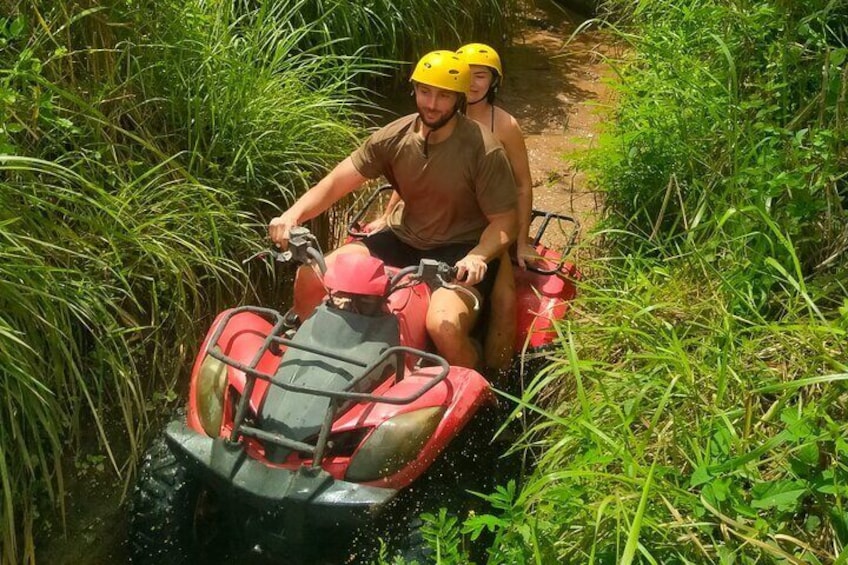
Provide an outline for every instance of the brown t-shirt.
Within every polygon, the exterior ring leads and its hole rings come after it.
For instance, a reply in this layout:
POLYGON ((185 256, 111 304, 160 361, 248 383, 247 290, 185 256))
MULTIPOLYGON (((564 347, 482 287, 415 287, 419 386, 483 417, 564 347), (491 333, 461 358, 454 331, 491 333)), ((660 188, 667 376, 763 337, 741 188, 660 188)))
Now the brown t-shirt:
POLYGON ((425 158, 425 140, 415 131, 418 115, 414 114, 399 119, 375 132, 351 156, 354 167, 366 178, 384 176, 405 202, 388 223, 401 240, 418 249, 429 249, 453 243, 477 243, 488 222, 487 215, 503 213, 516 207, 517 197, 512 171, 503 149, 494 136, 460 113, 455 129, 448 138, 437 144, 427 143, 425 158))

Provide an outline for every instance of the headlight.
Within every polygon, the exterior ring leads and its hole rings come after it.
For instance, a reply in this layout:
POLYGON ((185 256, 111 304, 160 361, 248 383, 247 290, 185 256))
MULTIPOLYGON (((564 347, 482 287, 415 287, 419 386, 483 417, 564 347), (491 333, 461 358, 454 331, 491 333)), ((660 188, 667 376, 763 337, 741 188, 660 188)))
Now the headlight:
POLYGON ((396 416, 384 422, 375 429, 353 457, 346 473, 346 480, 358 482, 371 481, 394 474, 417 456, 423 446, 436 429, 444 412, 443 407, 431 407, 396 416))
POLYGON ((205 432, 212 437, 218 437, 223 415, 223 404, 224 392, 227 381, 227 365, 211 356, 206 356, 200 367, 196 383, 196 404, 198 417, 205 432))

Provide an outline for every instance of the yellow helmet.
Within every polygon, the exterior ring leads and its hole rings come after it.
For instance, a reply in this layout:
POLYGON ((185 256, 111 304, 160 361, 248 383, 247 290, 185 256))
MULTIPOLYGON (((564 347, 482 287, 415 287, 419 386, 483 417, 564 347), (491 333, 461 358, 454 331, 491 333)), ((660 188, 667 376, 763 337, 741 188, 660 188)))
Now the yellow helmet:
POLYGON ((471 72, 468 63, 455 53, 447 50, 436 50, 425 55, 420 59, 415 68, 410 80, 419 83, 456 92, 467 95, 471 84, 471 72))
POLYGON ((479 43, 469 43, 459 48, 456 53, 466 61, 470 65, 479 65, 491 68, 496 71, 498 76, 503 77, 503 73, 501 61, 497 52, 491 47, 485 44, 479 43))

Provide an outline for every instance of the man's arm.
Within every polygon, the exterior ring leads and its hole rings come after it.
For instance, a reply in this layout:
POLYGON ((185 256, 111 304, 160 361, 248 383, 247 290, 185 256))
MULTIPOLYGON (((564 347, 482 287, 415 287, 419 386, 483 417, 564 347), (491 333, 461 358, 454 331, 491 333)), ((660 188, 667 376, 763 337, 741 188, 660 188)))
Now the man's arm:
POLYGON ((269 237, 276 244, 284 248, 287 244, 289 237, 289 230, 293 227, 313 218, 325 211, 337 201, 359 187, 367 180, 354 166, 350 156, 338 164, 335 168, 313 187, 303 195, 285 212, 271 221, 269 227, 269 237))
POLYGON ((516 209, 512 209, 506 212, 488 215, 489 224, 481 235, 479 242, 465 257, 456 263, 458 270, 457 278, 470 286, 480 282, 485 276, 489 261, 501 255, 504 251, 516 238, 518 221, 516 209))

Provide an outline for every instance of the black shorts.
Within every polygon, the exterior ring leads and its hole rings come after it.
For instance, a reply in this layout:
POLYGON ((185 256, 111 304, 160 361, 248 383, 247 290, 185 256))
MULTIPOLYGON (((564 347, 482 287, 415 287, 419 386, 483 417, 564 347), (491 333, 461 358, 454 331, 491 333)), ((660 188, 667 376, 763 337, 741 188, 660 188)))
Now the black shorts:
MULTIPOLYGON (((390 266, 400 268, 418 264, 423 258, 436 260, 446 263, 452 266, 466 255, 476 245, 467 243, 451 244, 432 249, 422 250, 413 247, 400 240, 392 230, 386 229, 359 240, 368 248, 370 254, 380 259, 390 266)), ((499 259, 495 258, 489 262, 484 279, 474 286, 484 299, 490 296, 497 274, 499 266, 499 259)))

